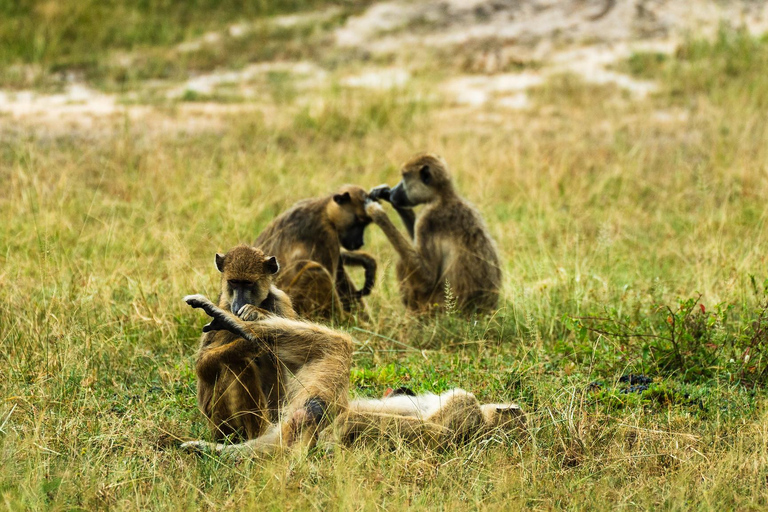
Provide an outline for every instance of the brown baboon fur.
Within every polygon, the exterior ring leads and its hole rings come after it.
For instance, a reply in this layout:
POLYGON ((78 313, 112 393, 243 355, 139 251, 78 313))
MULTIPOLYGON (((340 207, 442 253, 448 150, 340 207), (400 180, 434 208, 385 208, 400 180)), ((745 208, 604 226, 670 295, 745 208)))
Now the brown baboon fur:
POLYGON ((268 402, 268 409, 276 413, 273 421, 263 423, 259 436, 240 444, 228 445, 195 441, 182 445, 186 449, 215 451, 230 455, 245 455, 249 453, 274 453, 290 447, 311 446, 316 442, 319 432, 331 424, 335 417, 347 410, 352 349, 352 340, 348 335, 317 324, 267 314, 254 321, 247 321, 214 304, 202 295, 185 296, 185 301, 193 307, 203 309, 213 320, 214 326, 235 334, 235 346, 230 351, 240 354, 258 354, 258 359, 269 358, 276 374, 268 379, 276 384, 273 392, 266 395, 256 379, 251 381, 251 393, 268 402))
MULTIPOLYGON (((234 434, 237 438, 250 439, 261 435, 277 408, 275 390, 276 371, 270 356, 263 348, 242 342, 242 338, 228 331, 219 329, 213 321, 204 328, 196 365, 198 381, 198 405, 208 419, 214 438, 221 439, 234 434)), ((216 265, 221 273, 221 290, 218 307, 231 312, 232 306, 251 317, 268 314, 291 318, 296 316, 288 296, 273 285, 273 279, 279 268, 274 257, 269 258, 260 250, 242 244, 232 249, 224 255, 216 254, 216 265)))
POLYGON ((360 399, 350 401, 348 411, 339 416, 334 423, 333 428, 323 433, 323 441, 332 435, 337 441, 347 445, 360 441, 371 441, 381 443, 397 443, 401 441, 433 448, 444 448, 450 445, 477 438, 497 430, 502 430, 509 433, 524 431, 526 423, 525 417, 517 404, 480 404, 473 394, 457 388, 438 395, 429 393, 418 395, 391 395, 381 399, 360 399))
POLYGON ((304 316, 325 318, 338 317, 342 311, 352 311, 359 307, 363 309, 362 297, 369 294, 374 283, 376 270, 376 261, 371 255, 357 251, 363 244, 364 228, 372 221, 365 212, 366 192, 360 187, 346 185, 333 195, 301 201, 272 221, 259 236, 254 245, 277 257, 283 267, 276 284, 289 295, 297 312, 304 316), (345 270, 345 266, 362 266, 365 270, 365 284, 361 290, 357 290, 345 270), (348 250, 341 251, 340 246, 348 250))
POLYGON ((383 199, 389 201, 400 215, 410 236, 406 238, 392 223, 379 203, 370 200, 365 211, 384 232, 400 257, 396 270, 403 301, 408 309, 416 311, 446 306, 446 299, 453 297, 457 309, 467 312, 492 312, 497 307, 501 284, 501 272, 496 247, 478 211, 456 193, 445 163, 440 157, 430 154, 422 154, 408 161, 402 168, 402 181, 390 190, 386 185, 371 191, 371 200, 383 199), (423 204, 423 209, 415 215, 412 208, 423 204))

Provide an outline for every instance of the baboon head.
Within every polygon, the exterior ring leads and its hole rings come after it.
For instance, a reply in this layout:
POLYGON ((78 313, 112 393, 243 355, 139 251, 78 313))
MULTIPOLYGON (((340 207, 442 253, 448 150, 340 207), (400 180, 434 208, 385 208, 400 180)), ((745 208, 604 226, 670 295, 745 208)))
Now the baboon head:
POLYGON ((215 262, 217 268, 221 273, 221 293, 220 306, 229 307, 230 311, 236 314, 246 303, 258 306, 267 298, 275 275, 279 269, 278 262, 274 256, 268 257, 259 249, 246 245, 238 245, 223 255, 216 253, 215 262))
POLYGON ((391 189, 389 197, 392 205, 399 208, 409 208, 434 201, 452 190, 452 183, 447 171, 447 165, 441 157, 433 154, 422 154, 413 158, 402 166, 402 179, 396 186, 391 189))
POLYGON ((364 231, 367 225, 372 221, 365 211, 365 205, 368 194, 364 189, 351 185, 345 185, 333 197, 328 206, 329 219, 338 234, 340 243, 343 248, 353 251, 363 246, 364 242, 364 231))

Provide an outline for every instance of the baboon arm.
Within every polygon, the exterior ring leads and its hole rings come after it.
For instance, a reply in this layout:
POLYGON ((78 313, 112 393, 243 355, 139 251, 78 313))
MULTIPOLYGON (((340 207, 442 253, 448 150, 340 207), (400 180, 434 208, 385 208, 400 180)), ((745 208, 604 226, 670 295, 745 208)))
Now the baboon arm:
POLYGON ((280 361, 292 370, 324 357, 336 357, 345 360, 351 356, 352 342, 348 336, 312 323, 273 316, 266 319, 252 322, 245 322, 233 314, 218 307, 203 295, 190 295, 183 298, 191 307, 202 309, 225 329, 241 337, 259 347, 265 347, 273 352, 280 361))
POLYGON ((358 291, 360 297, 369 295, 375 283, 375 280, 377 268, 377 261, 370 255, 363 252, 355 252, 341 251, 341 261, 344 266, 358 266, 364 268, 365 274, 365 282, 362 289, 358 291))
POLYGON ((238 335, 253 343, 264 345, 263 341, 254 336, 255 333, 251 330, 246 328, 246 324, 240 319, 230 312, 220 308, 203 295, 196 294, 183 297, 185 302, 192 307, 201 309, 216 322, 217 328, 223 329, 238 335))
POLYGON ((415 214, 413 210, 408 208, 395 208, 396 213, 397 212, 410 236, 411 240, 413 240, 415 235, 415 214))
POLYGON ((382 200, 391 204, 400 217, 409 234, 410 237, 413 241, 414 237, 415 214, 412 209, 406 208, 399 208, 393 205, 391 201, 391 189, 388 185, 384 184, 373 188, 369 193, 368 201, 378 201, 382 200))
POLYGON ((411 280, 415 280, 430 285, 436 281, 436 275, 423 263, 423 259, 414 246, 412 241, 407 240, 403 235, 394 225, 378 203, 372 203, 367 209, 368 214, 372 217, 373 221, 380 227, 400 257, 407 271, 406 273, 411 280))

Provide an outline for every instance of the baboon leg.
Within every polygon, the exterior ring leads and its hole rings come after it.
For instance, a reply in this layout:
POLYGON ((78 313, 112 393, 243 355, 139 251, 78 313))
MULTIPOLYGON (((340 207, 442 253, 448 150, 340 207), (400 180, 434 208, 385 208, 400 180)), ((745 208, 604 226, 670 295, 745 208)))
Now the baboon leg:
POLYGON ((259 436, 268 423, 267 400, 261 388, 259 372, 254 363, 237 375, 228 366, 222 371, 218 381, 214 384, 209 407, 204 412, 208 417, 214 439, 221 440, 233 434, 243 440, 253 439, 259 436))
POLYGON ((455 389, 440 395, 441 405, 437 410, 426 417, 425 421, 441 425, 449 429, 455 441, 466 440, 480 431, 483 425, 484 420, 480 404, 474 395, 461 389, 455 389))
POLYGON ((349 411, 337 417, 333 426, 334 434, 339 442, 348 446, 358 442, 381 442, 389 444, 396 444, 400 442, 415 444, 434 449, 445 446, 453 437, 451 430, 444 426, 426 421, 419 417, 369 412, 349 411))
POLYGON ((272 425, 263 435, 243 443, 228 445, 200 442, 190 442, 182 444, 182 448, 193 451, 218 452, 225 456, 243 457, 251 455, 268 455, 278 453, 286 450, 310 448, 317 442, 319 434, 329 423, 328 416, 329 409, 328 405, 318 398, 312 398, 299 407, 295 407, 288 413, 280 424, 272 425))
POLYGON ((285 290, 291 298, 294 308, 303 315, 330 318, 343 312, 341 302, 335 290, 335 281, 327 270, 319 263, 307 260, 299 260, 286 269, 281 279, 285 290))

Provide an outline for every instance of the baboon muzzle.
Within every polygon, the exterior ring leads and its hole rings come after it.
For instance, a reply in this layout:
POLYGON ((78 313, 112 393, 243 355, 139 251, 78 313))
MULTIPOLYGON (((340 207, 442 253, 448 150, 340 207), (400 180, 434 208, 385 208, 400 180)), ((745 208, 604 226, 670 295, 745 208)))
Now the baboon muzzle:
POLYGON ((235 289, 233 293, 233 297, 231 305, 231 312, 236 315, 237 315, 241 308, 245 305, 250 303, 250 293, 244 290, 235 289))
POLYGON ((409 200, 406 192, 405 187, 401 180, 395 187, 390 190, 389 200, 392 205, 397 208, 410 208, 415 205, 409 200))
POLYGON ((339 241, 342 246, 343 247, 348 250, 353 251, 360 249, 364 244, 364 235, 365 225, 361 226, 356 226, 351 228, 341 235, 339 241))

